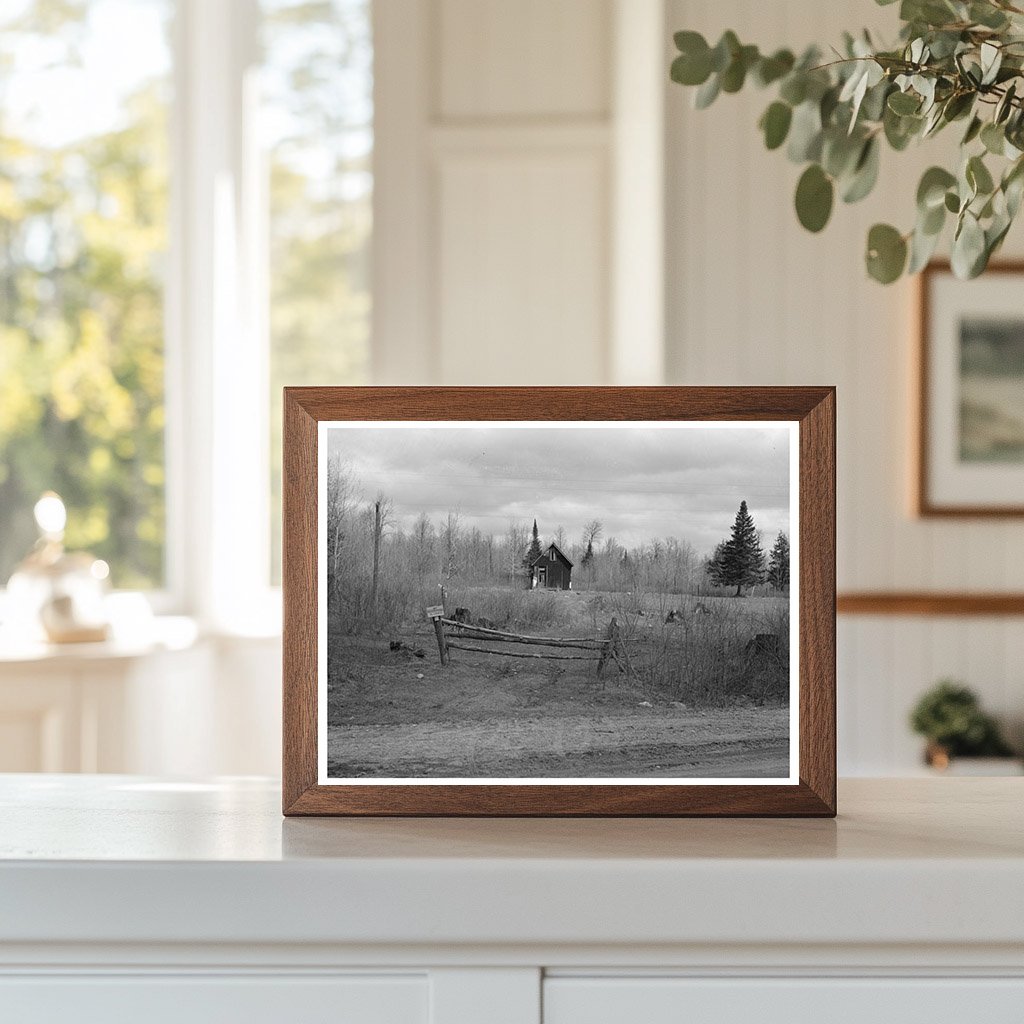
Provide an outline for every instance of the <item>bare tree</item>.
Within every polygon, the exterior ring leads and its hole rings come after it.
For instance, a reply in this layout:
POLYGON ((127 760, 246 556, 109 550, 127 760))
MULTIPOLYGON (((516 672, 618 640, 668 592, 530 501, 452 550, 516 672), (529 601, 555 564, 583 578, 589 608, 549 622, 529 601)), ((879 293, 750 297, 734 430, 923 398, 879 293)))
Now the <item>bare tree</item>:
POLYGON ((459 572, 459 552, 461 515, 456 511, 449 511, 446 518, 442 536, 445 563, 444 570, 445 578, 449 580, 459 572))
POLYGON ((344 581, 348 534, 351 528, 351 518, 354 507, 355 483, 349 463, 344 460, 340 454, 335 452, 329 457, 327 469, 327 522, 329 543, 330 588, 336 595, 341 592, 344 581))
POLYGON ((415 521, 412 531, 412 541, 414 553, 414 569, 421 582, 434 561, 436 535, 433 525, 426 513, 421 513, 415 521))
POLYGON ((594 545, 599 539, 603 531, 603 524, 598 519, 590 520, 584 527, 583 534, 583 545, 584 551, 581 561, 581 567, 588 570, 591 580, 594 578, 594 545))
POLYGON ((518 571, 521 567, 521 561, 528 544, 528 528, 523 524, 510 519, 506 534, 506 564, 510 582, 514 581, 518 571))
POLYGON ((373 557, 370 605, 372 615, 376 619, 381 541, 385 528, 389 525, 392 519, 392 503, 390 499, 384 496, 382 492, 378 492, 374 504, 373 535, 373 557))
POLYGON ((562 525, 558 525, 554 533, 554 542, 561 551, 565 552, 567 548, 567 537, 565 529, 562 525))

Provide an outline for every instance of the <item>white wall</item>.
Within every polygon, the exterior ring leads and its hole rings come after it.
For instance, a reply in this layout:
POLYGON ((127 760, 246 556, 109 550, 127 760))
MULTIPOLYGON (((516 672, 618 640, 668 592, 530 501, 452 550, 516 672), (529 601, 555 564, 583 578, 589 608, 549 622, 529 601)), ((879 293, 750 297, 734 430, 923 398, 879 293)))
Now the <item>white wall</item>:
MULTIPOLYGON (((780 152, 765 152, 755 123, 771 97, 755 89, 719 98, 708 111, 692 110, 692 90, 667 86, 667 315, 669 383, 695 384, 836 384, 839 402, 839 502, 838 553, 840 590, 1020 590, 1024 561, 1024 525, 1019 521, 920 521, 909 513, 913 286, 907 281, 885 289, 866 278, 861 260, 868 226, 882 219, 910 228, 917 180, 922 170, 948 152, 949 141, 941 138, 904 154, 884 153, 879 191, 855 207, 839 205, 824 233, 812 237, 797 224, 790 199, 800 170, 780 152)), ((964 679, 977 689, 992 709, 1008 716, 1019 729, 1024 713, 1024 622, 1020 619, 841 618, 839 623, 840 769, 845 774, 896 774, 915 767, 920 743, 906 729, 907 712, 921 691, 943 675, 964 679)), ((843 28, 884 27, 878 38, 894 38, 895 8, 878 9, 868 0, 777 0, 769 4, 751 0, 668 0, 668 29, 693 28, 716 40, 725 27, 764 47, 836 42, 843 28)), ((1022 253, 1021 232, 1009 238, 1006 254, 1022 253)))

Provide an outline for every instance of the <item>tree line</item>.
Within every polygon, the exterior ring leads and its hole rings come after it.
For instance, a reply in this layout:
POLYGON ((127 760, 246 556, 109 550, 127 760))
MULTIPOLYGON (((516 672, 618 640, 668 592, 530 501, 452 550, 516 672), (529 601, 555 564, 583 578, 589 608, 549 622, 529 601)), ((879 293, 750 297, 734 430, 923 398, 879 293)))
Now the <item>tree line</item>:
POLYGON ((575 590, 638 591, 685 594, 707 591, 708 586, 734 588, 738 596, 745 588, 765 584, 780 592, 789 587, 789 543, 786 534, 780 532, 767 559, 745 501, 741 504, 729 539, 719 544, 710 559, 702 560, 689 542, 671 536, 628 547, 606 533, 599 518, 588 522, 574 539, 560 524, 543 535, 536 519, 531 526, 513 519, 500 531, 486 532, 468 523, 456 508, 433 517, 423 511, 403 530, 392 499, 382 492, 369 501, 359 493, 351 472, 339 458, 328 460, 328 564, 331 591, 353 606, 356 614, 374 614, 382 598, 416 590, 421 596, 439 585, 528 587, 530 565, 553 542, 574 562, 573 585, 575 590))

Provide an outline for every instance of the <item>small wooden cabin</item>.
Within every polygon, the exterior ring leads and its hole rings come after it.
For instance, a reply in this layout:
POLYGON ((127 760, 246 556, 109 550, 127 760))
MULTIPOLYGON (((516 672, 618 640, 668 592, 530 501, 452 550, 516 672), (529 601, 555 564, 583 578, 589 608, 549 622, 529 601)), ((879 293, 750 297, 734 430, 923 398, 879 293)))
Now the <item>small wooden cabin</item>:
POLYGON ((552 542, 545 551, 531 563, 529 571, 530 588, 550 588, 568 590, 572 588, 571 581, 572 561, 552 542))

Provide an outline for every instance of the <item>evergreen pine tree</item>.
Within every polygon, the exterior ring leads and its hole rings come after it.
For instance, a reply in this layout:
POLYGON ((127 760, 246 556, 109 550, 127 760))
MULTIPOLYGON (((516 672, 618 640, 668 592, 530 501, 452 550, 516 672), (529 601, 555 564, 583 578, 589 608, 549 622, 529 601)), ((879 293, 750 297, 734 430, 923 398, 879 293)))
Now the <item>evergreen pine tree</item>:
POLYGON ((523 560, 523 565, 527 572, 537 558, 541 557, 542 553, 539 537, 538 525, 535 518, 533 525, 532 536, 529 548, 523 560))
POLYGON ((741 503, 734 522, 730 538, 718 546, 707 567, 708 574, 713 583, 720 586, 736 586, 736 597, 742 596, 742 588, 764 582, 766 572, 765 559, 753 520, 744 499, 741 503))
POLYGON ((781 591, 788 590, 790 582, 790 545, 789 540, 785 533, 779 532, 769 558, 767 580, 774 589, 781 591))

